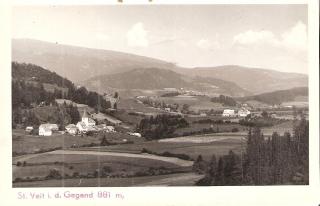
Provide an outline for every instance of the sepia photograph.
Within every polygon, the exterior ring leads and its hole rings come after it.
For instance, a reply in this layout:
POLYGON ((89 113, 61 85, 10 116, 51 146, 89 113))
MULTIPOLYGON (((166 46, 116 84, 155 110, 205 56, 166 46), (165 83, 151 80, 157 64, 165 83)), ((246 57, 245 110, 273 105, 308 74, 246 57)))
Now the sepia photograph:
POLYGON ((261 4, 125 5, 16 5, 12 7, 11 28, 11 66, 12 150, 12 188, 72 187, 152 187, 187 186, 191 187, 228 186, 250 186, 309 185, 309 79, 308 28, 308 4, 261 4))

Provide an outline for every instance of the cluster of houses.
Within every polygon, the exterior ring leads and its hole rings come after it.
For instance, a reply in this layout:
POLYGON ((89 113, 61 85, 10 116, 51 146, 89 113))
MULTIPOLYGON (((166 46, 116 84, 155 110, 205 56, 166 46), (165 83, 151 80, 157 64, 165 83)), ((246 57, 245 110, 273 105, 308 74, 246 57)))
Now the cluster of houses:
POLYGON ((225 109, 222 114, 223 117, 246 117, 250 114, 252 113, 247 109, 245 108, 242 108, 236 112, 234 109, 225 109))
MULTIPOLYGON (((65 127, 65 132, 70 134, 72 135, 83 134, 89 132, 97 132, 101 131, 109 133, 116 132, 114 127, 112 126, 107 126, 106 124, 102 124, 96 125, 96 122, 90 117, 86 111, 85 109, 81 120, 76 125, 74 124, 70 124, 65 127)), ((44 123, 46 124, 41 124, 39 127, 39 136, 51 136, 54 132, 58 132, 59 130, 58 125, 56 124, 44 123)), ((31 132, 34 128, 30 126, 26 127, 26 132, 31 132)))

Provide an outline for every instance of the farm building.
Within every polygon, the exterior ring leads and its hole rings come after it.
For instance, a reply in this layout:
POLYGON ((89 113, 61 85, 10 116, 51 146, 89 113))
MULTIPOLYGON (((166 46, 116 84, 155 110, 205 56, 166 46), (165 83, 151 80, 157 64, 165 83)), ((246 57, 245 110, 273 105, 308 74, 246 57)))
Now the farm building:
POLYGON ((58 127, 57 124, 52 124, 49 123, 45 124, 41 124, 39 127, 39 135, 42 136, 51 136, 53 132, 54 131, 58 131, 58 127))
POLYGON ((244 117, 248 116, 251 112, 248 110, 244 108, 240 109, 238 112, 238 116, 240 117, 244 117))
POLYGON ((115 128, 112 126, 106 126, 105 131, 108 132, 115 132, 115 128))
POLYGON ((143 136, 139 133, 136 133, 128 132, 129 135, 138 137, 142 137, 143 136))
POLYGON ((70 124, 65 127, 65 128, 67 132, 68 133, 74 135, 76 135, 78 131, 78 127, 77 129, 76 125, 72 124, 70 124))
POLYGON ((30 133, 31 132, 32 132, 34 128, 31 126, 27 126, 25 130, 25 131, 30 133))
POLYGON ((222 116, 225 117, 232 117, 236 116, 235 113, 235 111, 231 109, 225 109, 223 112, 222 116))

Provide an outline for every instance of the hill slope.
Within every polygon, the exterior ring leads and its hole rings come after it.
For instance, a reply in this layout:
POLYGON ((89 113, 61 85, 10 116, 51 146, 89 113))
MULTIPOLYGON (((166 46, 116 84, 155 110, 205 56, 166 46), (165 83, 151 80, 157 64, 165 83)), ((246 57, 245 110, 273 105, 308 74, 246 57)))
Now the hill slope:
POLYGON ((135 89, 154 90, 168 88, 175 88, 179 89, 182 88, 200 91, 205 92, 219 93, 223 93, 228 94, 232 96, 242 96, 250 94, 249 92, 243 89, 234 83, 218 79, 213 78, 193 77, 186 76, 167 69, 149 68, 143 69, 135 69, 125 72, 114 74, 109 75, 105 75, 94 77, 84 82, 90 89, 99 90, 108 90, 108 88, 129 89, 135 89))
POLYGON ((257 95, 240 98, 238 100, 242 101, 246 101, 253 100, 258 101, 269 104, 273 105, 278 104, 280 104, 284 102, 294 101, 296 97, 303 96, 308 96, 308 88, 306 87, 299 87, 295 88, 287 90, 281 90, 268 93, 265 93, 257 95))
POLYGON ((221 66, 209 68, 197 68, 190 70, 183 71, 188 75, 193 76, 211 77, 221 79, 227 81, 235 82, 238 85, 244 89, 256 94, 274 91, 279 90, 283 90, 298 87, 304 87, 308 86, 308 76, 303 74, 291 73, 287 73, 264 69, 251 68, 232 65, 227 66, 221 66))

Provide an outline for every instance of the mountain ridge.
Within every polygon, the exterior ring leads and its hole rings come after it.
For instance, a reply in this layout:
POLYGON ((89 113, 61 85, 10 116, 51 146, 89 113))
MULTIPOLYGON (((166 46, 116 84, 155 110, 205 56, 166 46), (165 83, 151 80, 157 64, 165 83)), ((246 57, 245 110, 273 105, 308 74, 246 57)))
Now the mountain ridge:
POLYGON ((107 75, 126 72, 135 69, 153 68, 166 69, 194 78, 197 77, 213 78, 235 83, 243 89, 255 94, 269 92, 281 89, 288 89, 303 86, 308 86, 308 76, 304 74, 279 72, 275 70, 245 67, 234 65, 228 65, 212 67, 205 67, 185 68, 177 66, 172 63, 157 59, 122 52, 100 49, 86 48, 78 46, 72 46, 45 42, 45 41, 26 39, 12 39, 12 57, 14 61, 36 64, 56 73, 71 80, 76 83, 83 82, 96 76, 107 75))

